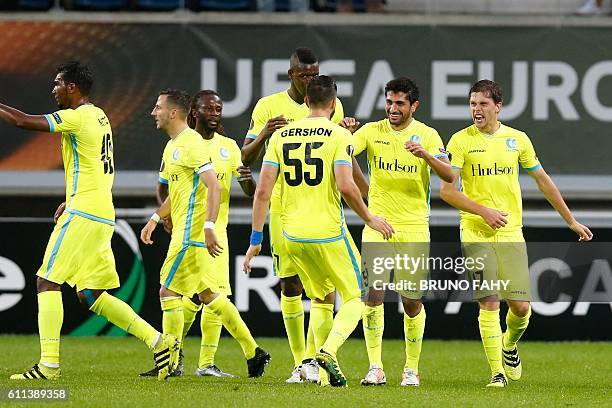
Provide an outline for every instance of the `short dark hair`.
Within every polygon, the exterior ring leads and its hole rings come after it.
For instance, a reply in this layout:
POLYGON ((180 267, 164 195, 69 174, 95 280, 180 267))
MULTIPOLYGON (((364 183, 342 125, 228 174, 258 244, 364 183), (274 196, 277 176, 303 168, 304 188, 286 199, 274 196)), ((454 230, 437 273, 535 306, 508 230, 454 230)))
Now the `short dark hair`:
POLYGON ((494 103, 500 103, 503 101, 502 96, 502 92, 501 88, 499 84, 490 80, 484 79, 476 82, 471 88, 468 95, 468 99, 472 93, 477 93, 479 92, 484 94, 492 99, 493 99, 494 103))
POLYGON ((301 64, 309 65, 318 63, 318 60, 313 50, 307 47, 297 47, 293 53, 290 58, 290 63, 291 67, 301 64))
POLYGON ((176 89, 168 88, 160 91, 159 95, 166 95, 168 100, 177 107, 181 110, 187 115, 189 114, 191 105, 191 98, 189 94, 185 91, 176 89))
POLYGON ((93 75, 89 68, 85 65, 77 61, 71 61, 57 67, 56 74, 63 74, 64 82, 73 83, 79 88, 80 92, 83 96, 88 96, 91 90, 93 83, 93 75))
POLYGON ((385 95, 389 92, 402 92, 406 94, 411 105, 412 104, 419 100, 420 93, 418 87, 414 81, 409 78, 405 77, 400 77, 390 81, 386 84, 384 89, 385 95))
POLYGON ((306 96, 307 96, 311 106, 320 106, 328 104, 331 101, 336 98, 337 87, 333 78, 325 75, 320 75, 314 77, 308 84, 306 90, 306 96))

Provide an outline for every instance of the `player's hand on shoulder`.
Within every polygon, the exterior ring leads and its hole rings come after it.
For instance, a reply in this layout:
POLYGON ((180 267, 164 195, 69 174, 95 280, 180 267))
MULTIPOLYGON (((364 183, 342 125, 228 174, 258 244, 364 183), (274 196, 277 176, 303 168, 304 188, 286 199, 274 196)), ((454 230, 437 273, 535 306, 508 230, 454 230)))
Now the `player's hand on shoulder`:
POLYGON ((579 241, 591 241, 593 237, 593 234, 588 227, 576 221, 575 221, 569 225, 569 228, 576 233, 579 237, 579 241))
POLYGON ((63 201, 58 207, 55 212, 53 217, 54 223, 57 223, 59 218, 63 213, 65 209, 66 205, 65 201, 64 203, 63 201))
POLYGON ((412 141, 408 141, 404 143, 404 145, 405 149, 409 152, 415 156, 419 158, 424 158, 426 157, 428 153, 424 147, 419 143, 412 141))
POLYGON ((205 237, 206 247, 210 255, 213 257, 219 256, 222 253, 223 249, 219 244, 215 233, 213 229, 206 228, 205 231, 205 237))
POLYGON ((507 218, 506 218, 508 214, 502 211, 497 211, 499 210, 489 208, 485 208, 480 215, 489 226, 494 229, 497 229, 505 227, 507 223, 507 218))
POLYGON ((151 236, 157 225, 156 221, 150 220, 146 224, 141 231, 140 237, 142 242, 147 245, 153 244, 153 241, 151 240, 151 236))
POLYGON ((263 129, 261 135, 266 139, 270 137, 275 131, 287 125, 288 123, 286 119, 285 119, 283 115, 280 115, 275 117, 268 120, 265 127, 263 129))
POLYGON ((251 263, 252 259, 260 253, 262 245, 260 244, 256 245, 250 245, 245 256, 245 258, 243 264, 243 270, 246 274, 251 272, 251 263))
POLYGON ((237 170, 239 174, 238 181, 247 181, 252 179, 252 174, 251 170, 249 166, 243 166, 245 165, 238 167, 237 170))
POLYGON ((340 126, 348 130, 352 133, 356 131, 360 124, 360 122, 356 119, 352 117, 344 117, 339 123, 340 126))
POLYGON ((386 240, 391 238, 395 232, 393 228, 384 218, 373 215, 371 219, 366 223, 369 227, 381 233, 386 240))

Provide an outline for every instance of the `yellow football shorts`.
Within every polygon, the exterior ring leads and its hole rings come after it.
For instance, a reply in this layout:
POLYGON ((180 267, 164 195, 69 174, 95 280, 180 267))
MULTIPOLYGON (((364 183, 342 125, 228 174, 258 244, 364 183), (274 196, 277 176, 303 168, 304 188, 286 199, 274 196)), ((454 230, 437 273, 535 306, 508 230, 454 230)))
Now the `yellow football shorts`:
POLYGON ((213 272, 210 268, 210 264, 206 258, 211 258, 204 246, 198 246, 191 244, 184 244, 178 240, 175 242, 171 241, 166 258, 162 266, 160 273, 160 284, 168 289, 181 295, 190 297, 207 289, 215 293, 219 293, 219 289, 213 272))
POLYGON ((427 227, 416 227, 410 231, 398 229, 390 240, 385 240, 379 232, 365 226, 362 235, 362 254, 364 262, 364 276, 367 276, 367 288, 382 290, 388 288, 402 288, 393 290, 406 299, 419 300, 425 295, 425 291, 420 289, 420 281, 428 279, 429 273, 426 260, 429 256, 429 249, 430 235, 427 227), (383 268, 383 272, 371 270, 373 265, 382 265, 382 260, 391 258, 395 260, 398 255, 403 261, 406 257, 411 259, 407 262, 402 261, 402 265, 408 265, 406 269, 395 268, 391 269, 383 268), (391 282, 394 286, 382 285, 391 282))
POLYGON ((119 287, 120 283, 116 270, 114 257, 111 247, 111 240, 114 230, 113 225, 96 221, 74 214, 64 212, 60 217, 52 232, 45 251, 43 262, 36 275, 57 284, 67 283, 78 291, 86 289, 111 289, 119 287))
POLYGON ((287 259, 291 269, 297 270, 304 286, 307 296, 311 299, 322 300, 336 289, 344 302, 361 297, 364 289, 360 268, 361 259, 358 250, 349 238, 350 234, 348 232, 339 240, 323 243, 316 243, 289 241, 285 242, 288 255, 287 259))
POLYGON ((521 230, 515 231, 492 231, 488 232, 461 227, 461 238, 464 256, 480 260, 485 268, 472 268, 469 272, 473 287, 473 298, 477 300, 485 297, 496 296, 508 300, 530 301, 531 297, 528 258, 525 241, 521 230), (493 287, 493 283, 499 286, 497 288, 493 287))

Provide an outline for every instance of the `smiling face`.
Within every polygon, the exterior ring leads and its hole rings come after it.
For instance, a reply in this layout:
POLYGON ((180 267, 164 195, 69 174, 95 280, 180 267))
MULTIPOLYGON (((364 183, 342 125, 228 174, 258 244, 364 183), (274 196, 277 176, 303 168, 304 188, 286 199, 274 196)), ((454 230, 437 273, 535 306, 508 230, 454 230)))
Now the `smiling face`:
POLYGON ((60 109, 65 109, 70 107, 69 89, 74 87, 74 84, 70 84, 65 82, 63 73, 58 73, 54 80, 54 86, 52 90, 52 94, 57 104, 60 109))
POLYGON ((301 63, 289 69, 288 74, 291 81, 291 86, 303 97, 306 93, 306 87, 311 80, 315 77, 319 75, 319 63, 309 64, 303 64, 301 63))
POLYGON ((415 112, 419 104, 418 100, 411 104, 407 94, 403 92, 387 91, 385 100, 386 98, 385 110, 392 128, 396 130, 401 130, 408 126, 412 118, 413 113, 415 112))
POLYGON ((207 132, 210 133, 216 131, 221 121, 223 104, 221 100, 217 95, 212 94, 210 95, 204 95, 198 99, 192 114, 198 122, 202 123, 207 132))
POLYGON ((502 102, 495 103, 489 93, 477 92, 472 92, 470 95, 470 111, 473 122, 478 129, 482 132, 491 134, 494 133, 498 126, 498 115, 501 109, 502 102))

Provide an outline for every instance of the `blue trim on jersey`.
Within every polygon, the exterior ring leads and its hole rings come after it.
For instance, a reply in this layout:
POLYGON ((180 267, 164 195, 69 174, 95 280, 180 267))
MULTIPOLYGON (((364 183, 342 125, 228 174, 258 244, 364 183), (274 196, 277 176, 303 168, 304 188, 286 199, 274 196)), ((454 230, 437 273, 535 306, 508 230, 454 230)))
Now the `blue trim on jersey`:
POLYGON ((71 214, 77 215, 87 219, 95 221, 106 224, 112 226, 116 225, 114 224, 116 223, 112 220, 107 219, 90 214, 77 210, 71 209, 67 209, 66 211, 71 214))
POLYGON ((352 167, 352 163, 345 160, 336 160, 335 162, 334 160, 334 165, 347 165, 352 167))
POLYGON ((343 232, 339 235, 335 237, 327 238, 315 239, 317 238, 301 238, 295 237, 288 235, 283 229, 283 233, 284 237, 293 242, 310 243, 326 243, 333 242, 341 240, 344 236, 343 232))
POLYGON ((262 165, 269 165, 275 167, 280 167, 278 163, 270 161, 269 161, 266 160, 262 162, 262 165))
POLYGON ((538 163, 538 164, 530 168, 524 168, 528 171, 532 172, 542 167, 540 163, 538 163))
POLYGON ((354 253, 353 252, 346 234, 343 234, 343 239, 349 254, 351 261, 359 286, 360 290, 363 295, 365 291, 365 287, 364 287, 362 275, 354 253))
POLYGON ((91 308, 93 304, 94 304, 96 299, 94 298, 93 293, 92 291, 88 289, 85 289, 82 291, 86 299, 87 304, 88 308, 91 308))
POLYGON ((183 242, 183 245, 187 245, 199 247, 206 247, 206 243, 204 242, 189 240, 183 242))
POLYGON ((257 138, 257 135, 251 134, 247 134, 245 138, 248 139, 249 139, 253 140, 257 138))
POLYGON ((189 247, 188 245, 184 245, 178 255, 173 264, 166 280, 164 283, 164 287, 169 288, 169 286, 184 257, 186 252, 189 247))
POLYGON ((168 180, 164 178, 160 177, 159 178, 159 182, 163 184, 168 184, 168 180))
POLYGON ((68 201, 67 207, 69 207, 71 199, 76 195, 77 188, 78 184, 79 164, 79 155, 78 157, 76 138, 74 134, 70 134, 71 145, 72 149, 74 158, 73 167, 73 184, 72 191, 69 202, 68 201))
POLYGON ((198 174, 194 173, 193 176, 194 180, 193 181, 193 186, 188 205, 188 210, 186 220, 185 230, 184 235, 183 242, 187 242, 190 241, 191 229, 191 224, 193 216, 195 200, 198 184, 199 178, 198 174))
POLYGON ((49 129, 50 133, 55 133, 55 126, 52 119, 50 115, 46 114, 44 116, 47 121, 49 125, 49 129))
POLYGON ((49 276, 52 267, 54 263, 60 247, 65 234, 69 224, 75 215, 71 214, 68 218, 66 222, 61 228, 61 230, 57 240, 54 246, 50 257, 47 265, 47 269, 46 273, 44 277, 45 279, 49 276))

